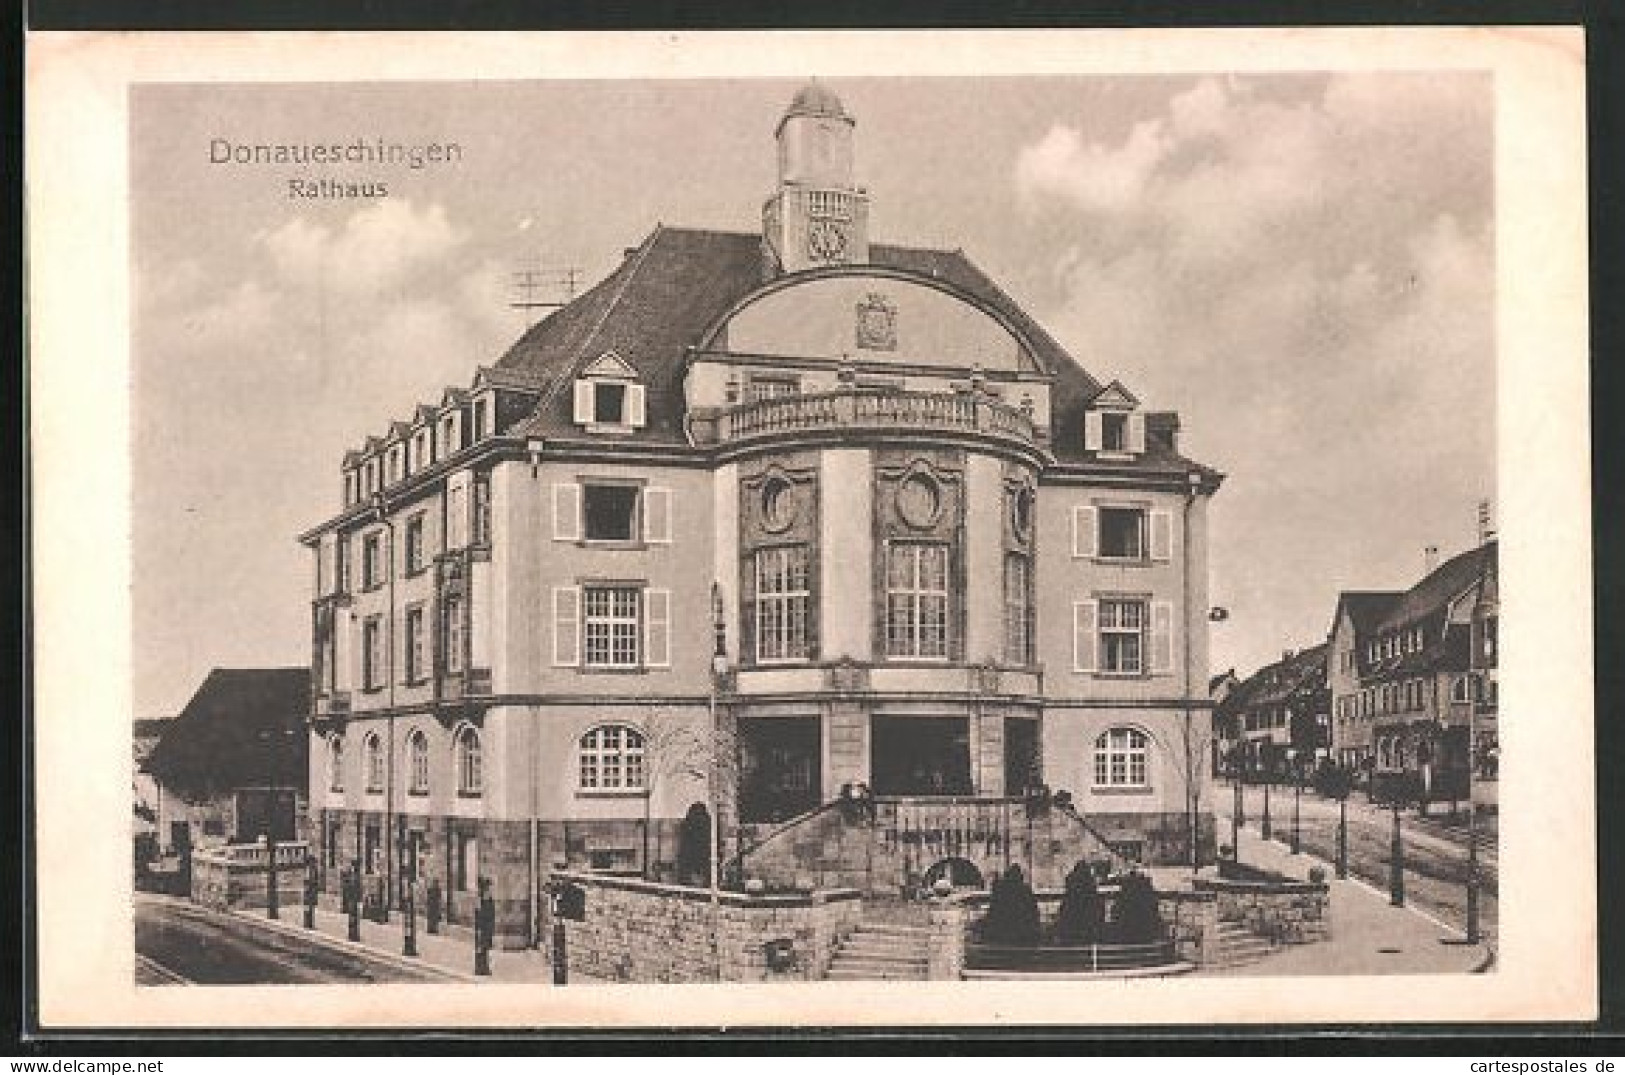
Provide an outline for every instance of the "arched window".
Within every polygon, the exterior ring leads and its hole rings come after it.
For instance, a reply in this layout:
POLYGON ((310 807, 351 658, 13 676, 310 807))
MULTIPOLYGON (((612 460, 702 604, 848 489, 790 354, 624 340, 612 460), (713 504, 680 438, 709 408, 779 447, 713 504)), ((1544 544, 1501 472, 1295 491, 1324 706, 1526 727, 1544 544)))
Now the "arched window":
POLYGON ((1145 734, 1134 728, 1116 727, 1101 734, 1095 741, 1094 760, 1094 784, 1098 787, 1127 787, 1142 788, 1148 786, 1148 740, 1145 734))
POLYGON ((429 754, 427 738, 421 730, 414 730, 408 737, 407 746, 409 781, 409 794, 426 795, 429 791, 429 754))
POLYGON ((579 787, 584 790, 640 790, 646 788, 644 736, 637 729, 623 725, 604 725, 588 731, 579 741, 579 787))
POLYGON ((365 787, 368 792, 382 792, 384 782, 384 760, 378 736, 374 733, 369 733, 364 740, 363 751, 365 770, 365 787))
POLYGON ((342 734, 335 733, 328 738, 328 763, 329 789, 334 792, 342 792, 344 787, 343 774, 343 760, 344 746, 342 734))
POLYGON ((480 795, 483 790, 483 778, 481 745, 478 732, 471 727, 466 727, 459 733, 456 742, 457 783, 459 795, 480 795))

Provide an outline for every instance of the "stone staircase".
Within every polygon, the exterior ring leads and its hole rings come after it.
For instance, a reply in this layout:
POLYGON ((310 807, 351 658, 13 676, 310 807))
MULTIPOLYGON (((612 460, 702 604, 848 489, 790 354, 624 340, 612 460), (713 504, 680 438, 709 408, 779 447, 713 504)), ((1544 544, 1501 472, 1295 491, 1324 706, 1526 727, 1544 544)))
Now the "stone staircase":
POLYGON ((1219 921, 1216 956, 1207 964, 1205 969, 1220 969, 1240 966, 1252 963, 1272 953, 1274 948, 1270 941, 1254 933, 1242 923, 1233 921, 1219 921))
POLYGON ((927 941, 930 931, 924 927, 885 922, 865 922, 839 942, 826 977, 830 980, 894 980, 925 981, 928 973, 927 941))

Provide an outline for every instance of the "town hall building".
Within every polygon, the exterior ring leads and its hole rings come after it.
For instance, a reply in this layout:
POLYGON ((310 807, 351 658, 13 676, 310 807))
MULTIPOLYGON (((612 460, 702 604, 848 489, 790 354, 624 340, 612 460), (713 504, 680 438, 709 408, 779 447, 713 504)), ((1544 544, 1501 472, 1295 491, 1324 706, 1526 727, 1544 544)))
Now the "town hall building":
POLYGON ((830 89, 814 82, 796 95, 776 128, 779 180, 751 233, 656 226, 606 278, 531 328, 504 354, 344 457, 336 513, 300 538, 314 553, 310 808, 327 893, 352 862, 393 892, 435 880, 456 923, 469 921, 478 877, 491 877, 502 944, 534 944, 551 870, 605 871, 698 885, 747 881, 849 885, 892 898, 936 877, 977 885, 1013 861, 1050 886, 1076 861, 1096 854, 1166 866, 1213 860, 1207 625, 1207 507, 1223 476, 1181 454, 1177 415, 1147 409, 1128 387, 1092 376, 962 252, 883 244, 870 235, 880 208, 854 180, 854 119, 830 89), (869 842, 855 874, 853 831, 869 842))

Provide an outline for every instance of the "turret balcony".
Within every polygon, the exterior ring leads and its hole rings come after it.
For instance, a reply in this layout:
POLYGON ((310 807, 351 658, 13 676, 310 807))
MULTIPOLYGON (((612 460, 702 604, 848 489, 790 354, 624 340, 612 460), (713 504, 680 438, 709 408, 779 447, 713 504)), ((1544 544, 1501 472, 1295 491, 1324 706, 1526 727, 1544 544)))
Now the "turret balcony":
POLYGON ((845 439, 866 434, 893 435, 900 433, 957 436, 1003 441, 1028 449, 1041 449, 1043 437, 1029 408, 1012 407, 977 392, 935 393, 878 390, 852 387, 824 393, 787 395, 763 399, 723 409, 707 417, 695 416, 694 431, 697 442, 745 446, 756 442, 786 439, 821 439, 826 435, 845 439))

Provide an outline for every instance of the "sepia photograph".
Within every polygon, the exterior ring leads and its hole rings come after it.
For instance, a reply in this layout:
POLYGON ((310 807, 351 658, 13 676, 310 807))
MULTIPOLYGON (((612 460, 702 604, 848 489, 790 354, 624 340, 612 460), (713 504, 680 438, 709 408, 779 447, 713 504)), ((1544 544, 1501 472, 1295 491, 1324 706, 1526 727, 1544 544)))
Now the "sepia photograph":
MULTIPOLYGON (((1590 862, 1551 892, 1540 847, 1510 835, 1559 820, 1559 846, 1588 847, 1589 783, 1539 802, 1557 743, 1591 749, 1588 649, 1564 698, 1516 689, 1546 607, 1515 597, 1543 462, 1523 451, 1531 377, 1584 402, 1584 351, 1533 363, 1509 334, 1508 241, 1508 78, 1487 61, 1260 64, 1247 52, 1123 69, 891 69, 831 46, 734 73, 690 39, 692 65, 517 72, 514 52, 466 75, 235 77, 229 64, 130 79, 122 92, 127 379, 112 386, 127 431, 128 675, 119 722, 100 722, 131 777, 121 962, 136 1006, 282 986, 468 986, 449 1014, 521 986, 614 1009, 615 986, 737 986, 784 1021, 820 982, 896 1000, 973 990, 951 1019, 994 997, 1130 996, 1161 1021, 1183 1021, 1175 997, 1219 997, 1238 1022, 1338 1018, 1337 990, 1467 999, 1530 983, 1524 956, 1556 943, 1529 901, 1565 899, 1562 928, 1595 947, 1590 862), (1501 672, 1502 526, 1510 535, 1508 664, 1501 672)), ((1553 1003, 1594 1006, 1593 968, 1553 1003)), ((1060 1006, 1048 1019, 1091 1023, 1108 1010, 1060 1006)), ((1535 1012, 1485 998, 1479 1018, 1535 1012)))

